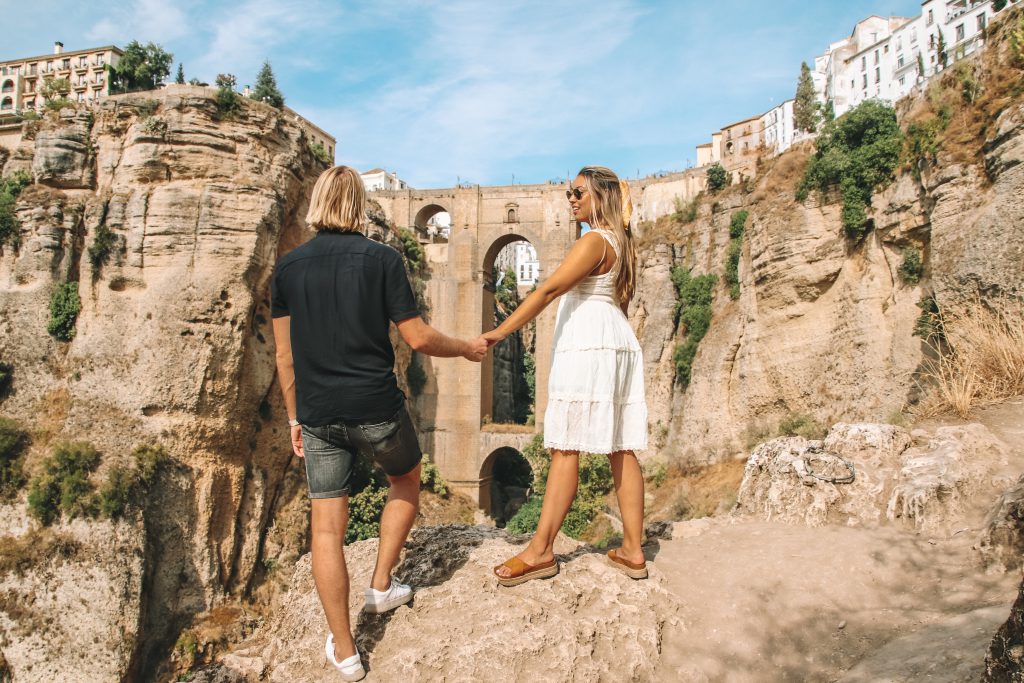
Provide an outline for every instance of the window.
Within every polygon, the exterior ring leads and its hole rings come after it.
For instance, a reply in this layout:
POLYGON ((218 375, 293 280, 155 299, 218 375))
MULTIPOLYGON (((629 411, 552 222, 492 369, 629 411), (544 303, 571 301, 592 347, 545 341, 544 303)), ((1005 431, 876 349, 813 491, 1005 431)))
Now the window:
POLYGON ((866 56, 862 56, 861 59, 861 69, 862 71, 866 71, 866 67, 867 63, 866 56))
POLYGON ((509 208, 507 212, 507 222, 512 223, 516 222, 516 212, 514 208, 509 208))
POLYGON ((931 26, 934 22, 933 10, 929 9, 927 13, 926 25, 931 26))
POLYGON ((13 100, 9 97, 5 97, 0 104, 0 110, 8 110, 13 109, 13 100))
POLYGON ((896 50, 899 51, 902 49, 902 39, 901 37, 897 37, 896 42, 896 50))
POLYGON ((100 54, 95 56, 95 64, 98 66, 102 66, 105 64, 105 60, 104 55, 100 54))
POLYGON ((874 64, 877 65, 879 64, 880 54, 878 49, 877 48, 874 52, 874 64))
POLYGON ((884 54, 888 54, 889 50, 889 45, 887 44, 883 46, 883 52, 884 54))
POLYGON ((79 103, 84 102, 84 93, 80 93, 82 92, 78 93, 77 100, 79 103))
POLYGON ((876 66, 875 73, 875 81, 874 81, 876 84, 880 83, 880 68, 876 66))
POLYGON ((863 74, 862 77, 862 88, 865 89, 867 88, 867 74, 863 74))
POLYGON ((29 66, 29 74, 32 75, 36 75, 37 73, 37 63, 34 63, 29 66))
POLYGON ((60 69, 61 68, 62 70, 66 70, 70 69, 70 62, 71 62, 70 58, 66 58, 62 60, 60 69))
POLYGON ((957 25, 955 29, 956 41, 959 42, 963 40, 965 36, 964 24, 960 23, 962 24, 957 25))
POLYGON ((53 62, 49 60, 46 64, 45 68, 45 72, 52 72, 54 67, 53 66, 53 62))
POLYGON ((986 16, 983 12, 977 16, 977 31, 983 31, 986 27, 986 16))
POLYGON ((898 56, 897 61, 897 68, 902 68, 904 65, 904 57, 902 54, 898 56))
POLYGON ((79 58, 79 68, 86 68, 87 66, 87 57, 83 56, 79 58))
POLYGON ((904 86, 905 84, 905 76, 901 76, 898 81, 900 86, 904 86))
POLYGON ((14 89, 14 83, 10 80, 5 80, 0 90, 4 93, 12 92, 14 89))
POLYGON ((855 83, 854 79, 851 79, 850 84, 851 89, 854 89, 855 87, 855 83))
POLYGON ((78 83, 78 85, 82 85, 82 86, 86 85, 86 77, 84 76, 79 76, 78 83))
POLYGON ((912 29, 910 37, 910 41, 912 45, 917 43, 917 38, 916 29, 912 29))

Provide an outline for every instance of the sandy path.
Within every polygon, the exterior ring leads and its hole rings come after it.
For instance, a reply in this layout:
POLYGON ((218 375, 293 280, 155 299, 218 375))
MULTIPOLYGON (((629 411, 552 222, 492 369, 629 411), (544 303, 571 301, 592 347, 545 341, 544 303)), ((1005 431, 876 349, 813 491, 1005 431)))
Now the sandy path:
POLYGON ((857 529, 838 527, 809 528, 758 521, 716 520, 698 537, 661 542, 654 564, 683 603, 684 627, 666 632, 659 678, 664 681, 835 681, 850 671, 849 681, 947 681, 978 680, 988 643, 999 624, 1006 620, 1021 578, 1011 574, 987 576, 982 573, 970 545, 975 534, 964 533, 948 538, 931 538, 895 528, 857 529))

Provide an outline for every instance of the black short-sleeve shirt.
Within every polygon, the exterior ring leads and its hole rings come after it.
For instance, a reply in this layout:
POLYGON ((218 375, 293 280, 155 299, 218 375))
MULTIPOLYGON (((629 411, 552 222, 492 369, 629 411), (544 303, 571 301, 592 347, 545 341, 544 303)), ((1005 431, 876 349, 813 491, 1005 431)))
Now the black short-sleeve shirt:
POLYGON ((390 321, 397 322, 420 315, 400 254, 389 246, 371 240, 359 233, 324 231, 278 260, 272 280, 272 317, 290 316, 290 337, 296 380, 297 420, 314 427, 341 421, 387 420, 402 407, 405 398, 394 375, 394 352, 389 335, 390 321))

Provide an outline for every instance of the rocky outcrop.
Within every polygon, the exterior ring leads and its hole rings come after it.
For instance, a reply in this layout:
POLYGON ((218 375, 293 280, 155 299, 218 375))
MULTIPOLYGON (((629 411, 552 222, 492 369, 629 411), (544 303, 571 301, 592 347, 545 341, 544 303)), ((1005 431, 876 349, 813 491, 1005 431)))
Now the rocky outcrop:
MULTIPOLYGON (((655 573, 649 581, 632 581, 608 565, 603 555, 562 537, 556 547, 562 563, 561 573, 551 581, 534 581, 512 589, 500 588, 492 578, 490 568, 517 552, 509 537, 492 527, 426 527, 415 531, 396 575, 417 590, 412 605, 381 616, 361 614, 362 586, 367 584, 374 563, 376 540, 347 545, 346 558, 352 579, 351 608, 357 639, 373 680, 549 680, 554 681, 651 680, 659 663, 663 630, 682 627, 674 613, 680 607, 655 573)), ((323 644, 327 629, 310 574, 309 555, 299 560, 289 590, 264 628, 213 667, 197 674, 192 681, 319 680, 324 677, 323 644)))
POLYGON ((78 520, 49 530, 35 532, 3 546, 4 570, 0 574, 0 645, 6 665, 16 681, 28 683, 62 680, 71 672, 80 672, 80 680, 105 681, 121 680, 131 668, 137 639, 142 631, 142 615, 144 564, 142 531, 131 523, 89 523, 78 520))
MULTIPOLYGON (((310 188, 323 166, 310 152, 303 129, 287 113, 250 101, 230 120, 224 120, 204 88, 173 87, 163 91, 109 98, 91 112, 67 110, 42 122, 6 162, 5 173, 28 166, 36 182, 19 196, 20 246, 0 248, 0 358, 15 367, 15 381, 2 411, 40 433, 26 463, 31 472, 52 438, 88 439, 109 459, 124 458, 137 443, 161 443, 172 456, 174 465, 156 493, 160 514, 149 515, 137 546, 123 552, 146 556, 144 603, 139 607, 144 635, 134 661, 150 664, 164 654, 188 616, 217 603, 224 595, 245 591, 257 571, 261 545, 291 459, 278 392, 272 389, 274 366, 268 302, 270 273, 277 257, 309 236, 302 221, 310 188), (82 302, 73 341, 61 344, 47 334, 48 301, 55 286, 77 281, 82 302), (104 233, 111 245, 103 259, 93 247, 104 233)), ((19 681, 22 675, 10 649, 4 651, 19 681)), ((136 642, 127 628, 123 647, 130 653, 136 642)))
POLYGON ((987 566, 1006 571, 1024 571, 1024 475, 1016 484, 1001 495, 987 517, 979 546, 987 566))
POLYGON ((1007 459, 1007 447, 980 424, 940 427, 931 434, 919 430, 912 435, 889 424, 835 424, 823 441, 811 441, 798 437, 776 439, 758 446, 749 458, 738 498, 738 510, 764 518, 817 525, 873 526, 889 522, 904 523, 930 534, 949 534, 979 522, 984 512, 976 502, 994 498, 1006 485, 999 475, 1007 459))
POLYGON ((988 683, 1024 683, 1024 582, 1022 582, 1018 597, 1012 607, 1009 618, 999 629, 993 639, 985 662, 986 670, 984 681, 988 683))

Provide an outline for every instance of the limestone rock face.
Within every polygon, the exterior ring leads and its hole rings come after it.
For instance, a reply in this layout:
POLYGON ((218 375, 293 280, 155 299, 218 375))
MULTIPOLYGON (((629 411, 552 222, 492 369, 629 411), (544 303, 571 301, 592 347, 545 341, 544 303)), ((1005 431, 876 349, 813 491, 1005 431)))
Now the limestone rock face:
MULTIPOLYGON (((142 612, 148 619, 138 659, 150 663, 166 652, 181 619, 214 605, 229 591, 243 591, 253 577, 266 527, 292 459, 279 391, 271 386, 275 371, 269 307, 269 279, 277 257, 312 236, 303 223, 309 192, 323 166, 311 155, 303 128, 288 113, 248 100, 232 121, 220 121, 215 102, 203 88, 176 86, 161 91, 107 98, 95 111, 44 119, 6 163, 8 173, 29 156, 36 180, 17 199, 21 246, 0 248, 0 359, 15 366, 13 388, 2 412, 43 433, 26 461, 30 472, 53 438, 91 441, 106 459, 126 457, 137 443, 162 444, 174 460, 169 476, 159 489, 160 513, 152 516, 144 551, 154 573, 142 612), (56 285, 77 281, 82 303, 73 341, 61 344, 47 334, 48 301, 56 285), (103 231, 114 245, 103 260, 88 253, 103 231)), ((135 646, 128 631, 125 648, 135 646)))
POLYGON ((31 567, 0 574, 0 650, 13 679, 25 683, 64 680, 73 675, 75 680, 100 682, 120 680, 132 669, 136 640, 142 630, 141 610, 144 573, 144 535, 140 526, 128 523, 89 523, 77 520, 30 538, 45 556, 31 567))
POLYGON ((987 517, 979 546, 987 565, 1006 571, 1024 570, 1024 475, 1015 485, 1002 494, 987 517))
MULTIPOLYGON (((533 581, 508 590, 497 585, 490 568, 518 552, 504 533, 491 527, 426 527, 415 531, 397 575, 416 589, 412 608, 402 607, 388 615, 359 614, 375 556, 376 540, 347 546, 346 555, 353 586, 350 605, 359 647, 366 652, 373 680, 549 680, 554 681, 651 680, 659 661, 663 630, 680 626, 673 612, 679 607, 656 573, 648 581, 632 581, 608 565, 602 554, 592 553, 564 539, 555 552, 561 552, 562 573, 548 581, 533 581)), ((323 645, 327 630, 310 572, 309 555, 298 562, 290 591, 269 617, 268 624, 216 666, 196 675, 194 681, 325 680, 323 645)))
POLYGON ((776 439, 760 445, 749 457, 738 497, 739 511, 761 517, 811 525, 840 524, 851 526, 873 526, 893 522, 909 524, 928 533, 951 533, 959 526, 979 520, 982 512, 969 503, 996 494, 1000 483, 996 474, 1006 462, 1006 446, 980 424, 938 428, 933 435, 921 434, 916 444, 905 430, 888 424, 837 424, 823 441, 811 441, 798 437, 776 439))

